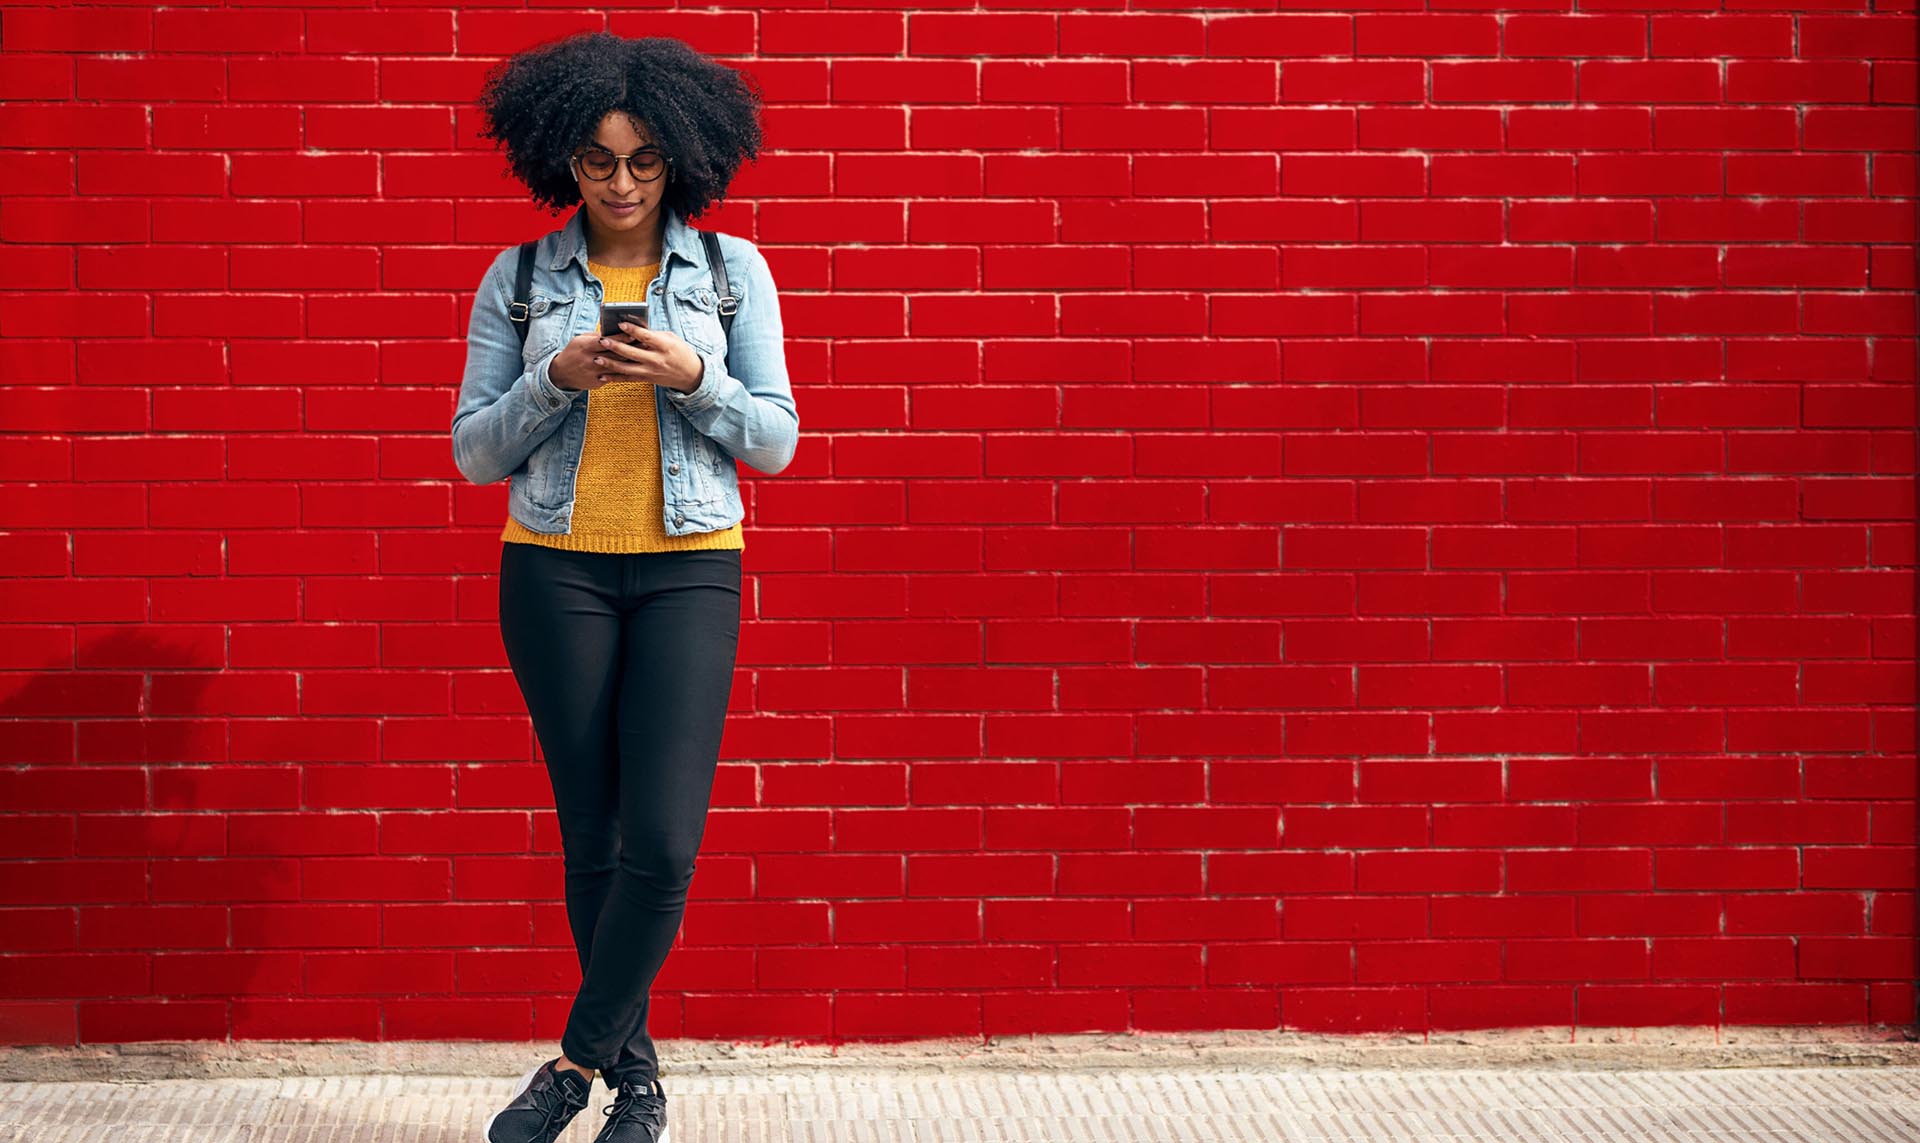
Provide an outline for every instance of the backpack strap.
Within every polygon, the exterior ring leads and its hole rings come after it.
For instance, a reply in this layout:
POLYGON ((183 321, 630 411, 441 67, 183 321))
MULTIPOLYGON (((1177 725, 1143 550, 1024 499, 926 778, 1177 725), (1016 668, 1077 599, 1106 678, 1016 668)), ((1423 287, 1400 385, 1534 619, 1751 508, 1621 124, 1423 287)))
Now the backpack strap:
POLYGON ((530 240, 520 244, 513 299, 508 305, 508 314, 523 348, 525 343, 529 327, 529 306, 536 249, 538 240, 530 240))
POLYGON ((713 278, 719 298, 718 307, 724 334, 730 334, 732 322, 740 301, 730 288, 717 232, 701 231, 708 256, 713 278))

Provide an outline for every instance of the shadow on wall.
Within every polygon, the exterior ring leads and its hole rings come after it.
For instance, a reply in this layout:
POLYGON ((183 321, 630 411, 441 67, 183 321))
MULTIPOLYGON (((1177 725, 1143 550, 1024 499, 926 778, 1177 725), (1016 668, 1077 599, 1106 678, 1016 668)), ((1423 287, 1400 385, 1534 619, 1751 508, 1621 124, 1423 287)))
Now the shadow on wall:
MULTIPOLYGON (((41 666, 9 673, 14 686, 0 693, 6 745, 0 760, 1 853, 11 867, 0 894, 0 1042, 54 1044, 252 1038, 381 1040, 468 1015, 492 1038, 529 1038, 550 1009, 562 1012, 576 979, 527 984, 527 958, 573 961, 559 893, 557 829, 534 826, 545 781, 523 711, 494 728, 499 762, 385 762, 379 718, 391 711, 392 693, 364 713, 371 739, 348 744, 315 732, 302 683, 322 674, 309 644, 283 645, 273 627, 215 619, 169 625, 164 637, 137 626, 79 627, 70 656, 39 655, 41 666), (513 996, 462 996, 455 982, 475 975, 514 979, 513 996), (483 893, 455 893, 455 866, 467 860, 483 893)), ((342 685, 325 713, 353 717, 352 686, 342 685)), ((367 656, 379 661, 382 630, 369 623, 367 656)), ((339 676, 367 672, 343 662, 339 676)))

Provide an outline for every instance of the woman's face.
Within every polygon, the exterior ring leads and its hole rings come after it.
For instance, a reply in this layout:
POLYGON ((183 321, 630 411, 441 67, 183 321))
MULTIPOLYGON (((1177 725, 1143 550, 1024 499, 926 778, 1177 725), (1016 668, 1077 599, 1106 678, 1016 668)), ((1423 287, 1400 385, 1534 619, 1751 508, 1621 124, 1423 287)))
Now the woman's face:
POLYGON ((668 168, 650 133, 639 123, 620 112, 610 113, 601 121, 591 142, 575 149, 572 166, 592 225, 605 235, 636 234, 649 227, 657 229, 662 222, 658 209, 668 182, 668 168), (607 174, 604 163, 607 156, 630 156, 627 162, 613 161, 610 176, 602 180, 592 176, 607 174))

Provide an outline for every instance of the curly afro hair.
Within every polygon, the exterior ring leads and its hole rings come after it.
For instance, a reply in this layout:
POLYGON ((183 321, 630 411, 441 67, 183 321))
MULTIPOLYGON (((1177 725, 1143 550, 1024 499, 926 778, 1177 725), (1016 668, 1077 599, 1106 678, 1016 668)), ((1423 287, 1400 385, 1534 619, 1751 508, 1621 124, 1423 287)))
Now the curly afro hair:
POLYGON ((509 171, 527 186, 536 200, 559 212, 582 201, 568 164, 572 153, 591 139, 607 113, 621 111, 643 122, 674 164, 662 201, 685 218, 694 218, 722 199, 741 162, 757 158, 762 144, 759 116, 763 96, 752 76, 710 59, 678 39, 663 37, 629 39, 603 32, 576 34, 511 56, 489 70, 478 103, 487 124, 481 133, 506 151, 509 171))

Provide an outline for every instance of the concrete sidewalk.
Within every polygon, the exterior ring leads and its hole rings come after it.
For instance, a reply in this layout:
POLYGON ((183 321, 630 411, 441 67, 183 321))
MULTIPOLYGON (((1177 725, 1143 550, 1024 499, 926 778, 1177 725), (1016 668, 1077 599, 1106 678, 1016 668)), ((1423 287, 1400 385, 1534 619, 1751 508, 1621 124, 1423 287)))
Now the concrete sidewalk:
MULTIPOLYGON (((1901 1029, 1739 1028, 1637 1029, 1493 1031, 1445 1036, 1272 1033, 1108 1034, 772 1045, 667 1039, 659 1043, 675 1143, 1244 1143, 1339 1143, 1347 1140, 1720 1143, 1913 1143, 1920 1140, 1920 1045, 1901 1029)), ((551 1044, 454 1041, 202 1042, 0 1048, 0 1143, 480 1143, 479 1128, 551 1044)), ((597 1084, 593 1104, 561 1138, 574 1143, 591 1141, 609 1094, 597 1084)))
MULTIPOLYGON (((1880 1066, 1585 1070, 1566 1067, 1421 1070, 1134 1066, 1079 1070, 1066 1066, 1024 1069, 851 1066, 842 1060, 834 1067, 664 1075, 674 1143, 1072 1143, 1421 1141, 1511 1140, 1532 1143, 1683 1140, 1689 1143, 1910 1143, 1920 1139, 1920 1066, 1880 1066)), ((479 1143, 481 1126, 513 1086, 504 1076, 350 1075, 108 1082, 0 1083, 0 1142, 31 1143, 479 1143)), ((593 1104, 561 1138, 586 1143, 598 1128, 608 1093, 597 1084, 593 1104)))

